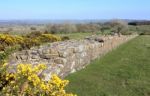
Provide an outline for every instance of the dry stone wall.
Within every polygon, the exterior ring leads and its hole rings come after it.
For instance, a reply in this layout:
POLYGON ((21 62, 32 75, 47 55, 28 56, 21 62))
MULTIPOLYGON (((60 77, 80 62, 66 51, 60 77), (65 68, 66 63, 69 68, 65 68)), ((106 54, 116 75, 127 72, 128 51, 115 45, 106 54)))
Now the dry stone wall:
MULTIPOLYGON (((118 37, 119 36, 114 36, 100 37, 105 41, 103 42, 99 42, 94 40, 96 39, 91 39, 89 40, 87 39, 79 41, 74 40, 59 42, 52 43, 47 44, 37 47, 32 48, 29 50, 25 50, 18 52, 13 53, 10 57, 9 62, 10 66, 16 67, 16 65, 21 64, 33 64, 33 66, 36 66, 38 64, 46 64, 48 69, 43 72, 46 76, 45 80, 47 80, 50 78, 51 74, 57 74, 62 78, 66 76, 70 73, 76 72, 77 71, 83 68, 87 65, 93 60, 97 58, 102 56, 111 50, 115 48, 119 45, 135 37, 136 37, 136 35, 132 35, 130 36, 124 36, 118 37)), ((14 71, 16 70, 12 70, 10 71, 14 71)))

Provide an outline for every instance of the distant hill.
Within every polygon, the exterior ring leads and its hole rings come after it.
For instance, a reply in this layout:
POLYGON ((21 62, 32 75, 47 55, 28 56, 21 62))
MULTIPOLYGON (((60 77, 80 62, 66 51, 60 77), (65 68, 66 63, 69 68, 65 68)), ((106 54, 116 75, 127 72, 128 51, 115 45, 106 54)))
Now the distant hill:
MULTIPOLYGON (((99 19, 101 20, 94 19, 96 20, 92 19, 90 20, 0 20, 0 25, 31 25, 46 24, 55 24, 70 23, 76 24, 81 23, 104 23, 112 20, 114 19, 99 19)), ((133 25, 144 24, 150 24, 150 21, 146 20, 139 20, 125 19, 121 19, 119 20, 123 20, 129 23, 129 25, 133 25)))
POLYGON ((101 22, 101 23, 109 21, 110 20, 0 20, 0 25, 13 25, 11 24, 15 25, 13 24, 18 25, 28 25, 32 24, 30 25, 41 24, 54 24, 69 23, 76 23, 74 24, 79 23, 90 23, 101 22))
POLYGON ((143 21, 133 21, 128 23, 128 25, 135 25, 133 26, 140 25, 150 25, 150 21, 146 20, 141 20, 143 21))

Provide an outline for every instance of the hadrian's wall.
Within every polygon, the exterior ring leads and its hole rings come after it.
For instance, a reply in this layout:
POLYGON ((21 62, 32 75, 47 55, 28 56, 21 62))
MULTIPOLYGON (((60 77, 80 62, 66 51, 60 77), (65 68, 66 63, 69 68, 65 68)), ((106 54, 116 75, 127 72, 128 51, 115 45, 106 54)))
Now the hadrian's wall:
MULTIPOLYGON (((59 42, 51 43, 43 45, 38 47, 32 48, 29 50, 25 50, 18 52, 15 53, 10 56, 9 63, 11 66, 15 66, 18 64, 23 64, 21 63, 27 64, 31 64, 35 65, 40 64, 46 64, 47 66, 47 70, 46 70, 42 73, 46 74, 46 78, 44 79, 48 80, 50 78, 51 74, 57 74, 61 77, 64 77, 70 73, 75 72, 83 68, 90 63, 90 62, 98 57, 100 57, 116 47, 121 44, 135 37, 136 37, 136 35, 132 35, 130 36, 122 36, 120 37, 116 36, 112 36, 102 37, 104 41, 105 42, 99 42, 94 39, 87 39, 79 41, 74 40, 59 42)), ((15 70, 10 70, 13 71, 15 70)))

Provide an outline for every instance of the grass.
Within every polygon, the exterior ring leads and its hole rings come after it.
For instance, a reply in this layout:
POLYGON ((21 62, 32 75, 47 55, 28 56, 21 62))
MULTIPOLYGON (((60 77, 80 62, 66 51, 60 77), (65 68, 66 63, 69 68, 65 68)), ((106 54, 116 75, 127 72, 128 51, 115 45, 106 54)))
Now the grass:
POLYGON ((71 39, 75 39, 80 40, 78 39, 83 39, 87 36, 91 36, 93 34, 89 32, 85 33, 81 33, 79 32, 77 33, 65 33, 67 34, 63 33, 57 34, 55 35, 62 36, 67 36, 71 39))
MULTIPOLYGON (((93 35, 93 33, 91 32, 79 32, 75 33, 68 33, 64 34, 66 33, 60 33, 55 35, 62 36, 67 36, 71 39, 75 39, 78 40, 86 38, 85 37, 93 35)), ((100 32, 96 32, 97 35, 102 33, 100 32)))
POLYGON ((67 91, 75 93, 79 96, 150 96, 150 36, 140 36, 132 40, 127 43, 122 45, 118 48, 117 49, 110 52, 100 59, 98 59, 94 61, 84 69, 72 74, 65 78, 66 79, 70 80, 70 83, 68 87, 67 86, 67 91))

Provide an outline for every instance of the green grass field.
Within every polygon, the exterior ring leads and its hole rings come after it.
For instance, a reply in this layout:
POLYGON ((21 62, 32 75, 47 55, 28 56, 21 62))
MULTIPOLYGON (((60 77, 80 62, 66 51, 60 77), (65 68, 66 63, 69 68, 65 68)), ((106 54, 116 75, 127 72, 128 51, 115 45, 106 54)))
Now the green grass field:
POLYGON ((62 36, 67 36, 71 39, 75 39, 78 40, 83 39, 88 36, 95 35, 96 34, 97 35, 101 34, 101 32, 97 32, 94 34, 90 32, 79 32, 75 33, 68 33, 64 34, 66 33, 60 33, 55 35, 62 36))
POLYGON ((80 40, 78 39, 83 39, 87 36, 91 36, 93 34, 89 32, 85 33, 81 33, 79 32, 77 33, 69 33, 65 34, 65 33, 60 34, 56 34, 56 35, 61 36, 67 36, 71 39, 75 39, 80 40))
POLYGON ((150 96, 150 36, 140 36, 132 40, 127 43, 122 45, 118 48, 107 54, 103 57, 94 61, 84 69, 75 73, 71 74, 68 77, 64 78, 70 80, 70 84, 68 85, 67 90, 70 92, 76 93, 79 96, 150 96))

